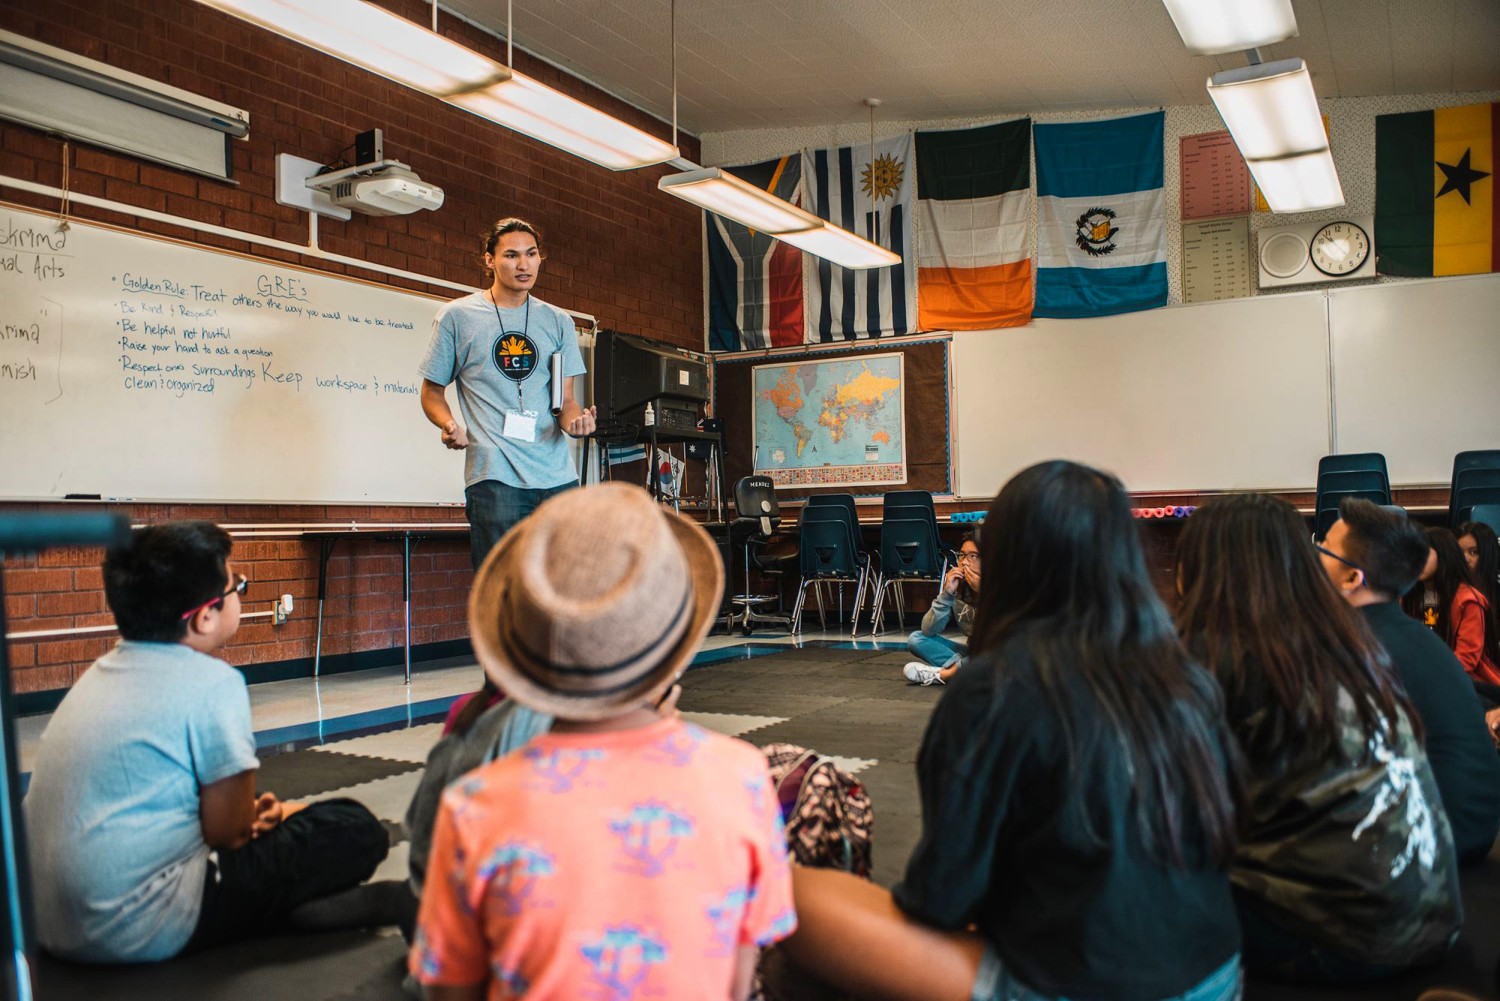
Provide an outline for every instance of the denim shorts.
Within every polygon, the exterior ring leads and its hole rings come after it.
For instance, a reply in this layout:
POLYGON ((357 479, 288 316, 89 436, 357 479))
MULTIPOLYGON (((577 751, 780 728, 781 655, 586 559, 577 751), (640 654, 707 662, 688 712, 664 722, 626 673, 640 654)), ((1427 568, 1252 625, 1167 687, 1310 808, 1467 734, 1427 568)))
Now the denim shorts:
MULTIPOLYGON (((1067 999, 1040 993, 1024 985, 1008 973, 994 947, 990 946, 983 955, 971 994, 971 1001, 1067 1001, 1067 999)), ((1237 954, 1198 984, 1181 994, 1161 1001, 1238 1001, 1242 991, 1242 975, 1237 954)))

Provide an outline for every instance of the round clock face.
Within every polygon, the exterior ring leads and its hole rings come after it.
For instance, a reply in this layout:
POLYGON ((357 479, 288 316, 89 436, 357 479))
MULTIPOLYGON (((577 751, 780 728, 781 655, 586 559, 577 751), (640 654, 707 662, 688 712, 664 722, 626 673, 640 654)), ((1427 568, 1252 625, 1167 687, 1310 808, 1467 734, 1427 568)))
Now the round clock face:
POLYGON ((1313 236, 1310 246, 1310 258, 1315 267, 1324 274, 1336 277, 1349 275, 1358 269, 1368 258, 1371 248, 1368 236, 1360 226, 1348 221, 1341 221, 1326 225, 1313 236))

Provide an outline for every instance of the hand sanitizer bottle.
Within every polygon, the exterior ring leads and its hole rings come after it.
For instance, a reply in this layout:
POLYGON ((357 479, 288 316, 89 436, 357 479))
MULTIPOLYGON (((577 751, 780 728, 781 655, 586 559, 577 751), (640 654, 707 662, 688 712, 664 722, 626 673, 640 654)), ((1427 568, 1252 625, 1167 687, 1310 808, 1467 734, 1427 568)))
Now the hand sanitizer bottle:
POLYGON ((653 426, 656 422, 655 412, 652 404, 648 402, 645 407, 643 421, 643 426, 653 426))

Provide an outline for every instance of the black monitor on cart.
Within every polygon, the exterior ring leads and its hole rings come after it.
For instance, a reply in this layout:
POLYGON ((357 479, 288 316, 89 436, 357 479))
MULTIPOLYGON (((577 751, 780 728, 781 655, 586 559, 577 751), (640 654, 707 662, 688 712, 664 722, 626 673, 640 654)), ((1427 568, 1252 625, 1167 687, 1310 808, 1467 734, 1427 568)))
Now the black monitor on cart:
POLYGON ((646 405, 651 404, 655 423, 660 427, 681 430, 695 429, 703 405, 710 399, 708 369, 706 362, 670 344, 604 328, 596 336, 592 369, 594 403, 601 421, 621 422, 639 427, 644 425, 646 405))

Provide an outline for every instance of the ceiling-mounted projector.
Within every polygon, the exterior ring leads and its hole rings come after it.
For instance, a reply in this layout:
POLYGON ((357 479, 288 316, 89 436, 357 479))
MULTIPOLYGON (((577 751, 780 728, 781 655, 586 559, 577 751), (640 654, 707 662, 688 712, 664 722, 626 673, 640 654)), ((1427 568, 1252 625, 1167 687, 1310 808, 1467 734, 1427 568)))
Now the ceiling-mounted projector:
POLYGON ((445 202, 442 188, 424 182, 405 164, 392 160, 382 160, 311 177, 306 180, 307 187, 326 192, 334 204, 352 211, 374 216, 405 215, 424 209, 437 210, 445 202))

